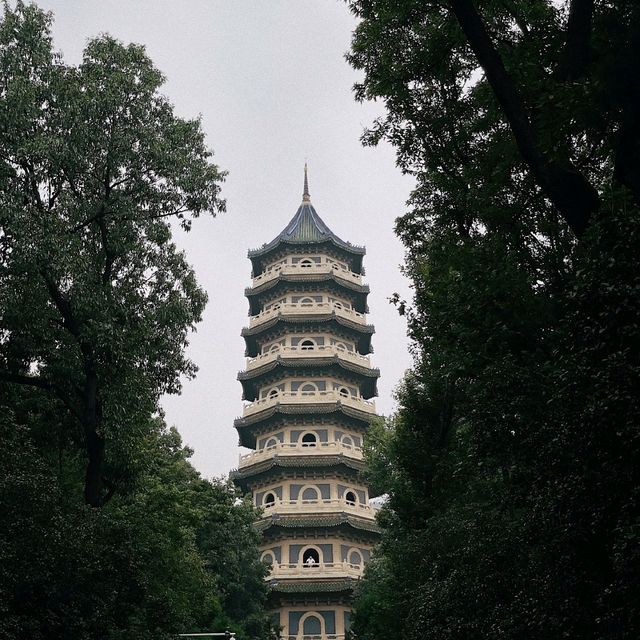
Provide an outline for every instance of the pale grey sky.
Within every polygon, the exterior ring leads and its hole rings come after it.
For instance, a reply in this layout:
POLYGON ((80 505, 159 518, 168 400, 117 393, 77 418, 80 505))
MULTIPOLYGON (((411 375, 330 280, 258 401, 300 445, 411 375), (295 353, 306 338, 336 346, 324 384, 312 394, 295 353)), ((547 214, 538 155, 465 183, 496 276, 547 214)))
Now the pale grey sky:
POLYGON ((204 475, 223 475, 236 466, 239 452, 233 419, 242 413, 241 388, 235 377, 244 366, 244 344, 239 332, 248 321, 244 287, 250 284, 250 265, 245 252, 274 238, 294 214, 301 199, 304 160, 308 158, 311 199, 317 211, 332 230, 344 239, 367 247, 365 266, 371 290, 369 321, 375 325, 373 364, 381 369, 377 406, 380 414, 393 411, 392 391, 410 363, 404 321, 386 299, 395 291, 406 297, 411 293, 399 269, 404 252, 393 232, 394 219, 403 212, 413 182, 398 171, 391 147, 363 148, 359 140, 362 130, 383 112, 381 105, 355 103, 351 89, 358 76, 344 60, 355 23, 342 0, 40 0, 39 5, 55 14, 54 41, 68 63, 78 63, 87 39, 105 31, 125 42, 141 43, 167 79, 164 91, 182 117, 201 116, 209 145, 214 149, 216 162, 230 173, 223 189, 229 211, 216 219, 198 219, 191 233, 177 235, 211 300, 188 352, 201 368, 196 380, 185 383, 182 395, 164 399, 168 423, 177 425, 186 443, 195 449, 194 464, 204 475))

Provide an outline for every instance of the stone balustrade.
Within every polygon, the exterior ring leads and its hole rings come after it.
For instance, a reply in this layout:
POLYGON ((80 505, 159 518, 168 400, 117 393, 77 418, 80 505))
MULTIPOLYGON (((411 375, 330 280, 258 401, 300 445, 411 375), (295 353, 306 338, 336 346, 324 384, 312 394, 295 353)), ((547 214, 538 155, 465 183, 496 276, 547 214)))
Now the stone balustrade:
POLYGON ((285 265, 280 265, 265 271, 251 281, 254 288, 264 283, 275 279, 280 275, 328 274, 333 273, 338 277, 357 284, 362 284, 362 276, 339 266, 334 263, 323 263, 311 265, 293 265, 289 264, 285 265))
POLYGON ((280 514, 288 514, 292 513, 299 514, 316 513, 327 514, 325 513, 347 512, 369 517, 373 518, 376 514, 370 505, 337 499, 316 499, 304 500, 300 499, 298 500, 279 500, 267 505, 261 505, 265 516, 270 516, 275 513, 280 514))
POLYGON ((312 565, 303 563, 299 564, 283 564, 273 563, 268 579, 284 579, 289 578, 293 579, 302 578, 308 579, 335 578, 346 578, 344 577, 358 578, 362 576, 363 570, 363 565, 352 564, 347 562, 327 563, 320 562, 312 565))
POLYGON ((313 444, 287 443, 280 442, 256 451, 241 455, 239 459, 239 469, 276 456, 325 455, 343 454, 359 460, 363 459, 363 452, 361 448, 338 441, 330 442, 318 442, 313 444))
POLYGON ((261 398, 245 406, 243 412, 243 417, 247 417, 263 410, 279 404, 330 404, 338 402, 342 404, 371 414, 375 414, 375 403, 370 400, 366 400, 363 398, 346 395, 334 390, 328 391, 300 392, 281 392, 265 398, 261 398))
POLYGON ((352 309, 348 309, 336 303, 325 302, 323 303, 282 303, 271 308, 262 311, 256 315, 250 317, 249 326, 252 328, 280 315, 311 315, 334 314, 362 325, 366 324, 366 316, 352 309))
POLYGON ((256 357, 247 359, 247 371, 251 370, 274 361, 279 357, 288 358, 307 358, 327 356, 337 356, 341 359, 366 367, 370 367, 370 358, 361 354, 331 345, 317 345, 312 348, 307 347, 287 346, 279 346, 275 349, 266 353, 260 354, 256 357))
POLYGON ((305 634, 303 635, 280 635, 279 638, 281 640, 345 640, 345 635, 324 634, 312 635, 305 634))

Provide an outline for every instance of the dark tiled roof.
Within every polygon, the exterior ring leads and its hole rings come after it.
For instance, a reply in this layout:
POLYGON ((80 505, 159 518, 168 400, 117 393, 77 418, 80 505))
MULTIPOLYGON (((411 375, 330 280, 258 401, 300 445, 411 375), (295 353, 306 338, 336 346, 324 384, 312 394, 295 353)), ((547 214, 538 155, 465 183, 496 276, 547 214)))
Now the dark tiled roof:
POLYGON ((282 232, 270 242, 257 249, 248 251, 249 258, 261 256, 267 253, 282 243, 295 244, 316 244, 326 242, 330 242, 344 250, 354 254, 365 255, 365 249, 344 241, 334 234, 319 216, 310 202, 303 202, 292 219, 282 232))
POLYGON ((280 313, 272 319, 253 327, 244 327, 240 333, 244 337, 258 334, 272 327, 279 322, 283 322, 293 324, 303 324, 312 322, 316 323, 321 322, 330 322, 335 320, 339 324, 348 328, 364 334, 374 334, 375 330, 373 325, 364 325, 342 317, 333 311, 329 313, 323 312, 319 312, 317 316, 309 314, 303 314, 297 315, 288 313, 286 314, 280 313))
POLYGON ((276 592, 285 593, 307 593, 332 592, 353 591, 356 581, 350 578, 346 578, 341 580, 321 581, 303 581, 298 582, 274 580, 269 583, 271 590, 276 592))
POLYGON ((380 375, 379 369, 371 368, 341 359, 336 355, 319 356, 306 358, 289 358, 285 356, 279 356, 271 362, 252 370, 239 372, 237 378, 243 385, 243 399, 251 401, 255 400, 259 392, 259 387, 265 383, 264 376, 277 369, 316 371, 326 374, 328 367, 337 372, 342 371, 342 375, 355 374, 357 380, 356 384, 365 398, 369 398, 377 395, 377 387, 376 382, 380 375))
POLYGON ((293 416, 279 412, 272 413, 267 417, 262 419, 257 423, 244 423, 240 425, 236 422, 239 438, 239 445, 252 449, 257 449, 256 432, 264 427, 268 430, 280 429, 284 426, 298 425, 306 428, 332 421, 344 428, 352 428, 362 434, 366 433, 372 420, 363 420, 361 416, 354 417, 336 408, 335 412, 321 415, 315 414, 300 414, 293 416))
POLYGON ((273 361, 258 368, 253 369, 250 371, 239 371, 237 378, 240 381, 254 379, 280 366, 294 368, 310 368, 330 366, 336 364, 342 368, 349 371, 368 378, 379 378, 380 374, 379 369, 357 364, 340 358, 339 355, 332 354, 328 355, 312 356, 305 358, 287 357, 286 354, 277 356, 273 361))
POLYGON ((292 415, 301 414, 309 415, 316 414, 328 414, 340 411, 351 417, 368 424, 378 417, 376 415, 355 409, 339 402, 316 405, 312 404, 292 404, 288 405, 279 403, 249 416, 236 418, 234 421, 234 428, 239 429, 252 424, 256 424, 271 417, 276 413, 292 415))
POLYGON ((348 457, 341 453, 330 455, 316 455, 282 456, 276 454, 272 457, 241 469, 231 471, 229 477, 238 485, 245 490, 249 489, 246 485, 249 479, 255 480, 257 476, 266 475, 271 476, 274 469, 313 469, 342 466, 345 470, 350 470, 359 473, 363 471, 365 467, 364 461, 348 457))
POLYGON ((264 518, 256 522, 255 525, 258 530, 263 531, 273 527, 279 527, 287 529, 300 528, 333 528, 346 524, 358 529, 377 534, 381 533, 381 527, 373 520, 355 517, 345 513, 321 516, 317 514, 297 515, 290 517, 277 515, 270 518, 264 518))
POLYGON ((345 288, 358 293, 367 294, 370 292, 369 286, 353 282, 345 278, 341 278, 339 272, 332 271, 327 273, 279 274, 276 278, 260 284, 256 287, 245 287, 245 296, 249 297, 259 295, 275 287, 280 283, 307 283, 331 281, 345 288))

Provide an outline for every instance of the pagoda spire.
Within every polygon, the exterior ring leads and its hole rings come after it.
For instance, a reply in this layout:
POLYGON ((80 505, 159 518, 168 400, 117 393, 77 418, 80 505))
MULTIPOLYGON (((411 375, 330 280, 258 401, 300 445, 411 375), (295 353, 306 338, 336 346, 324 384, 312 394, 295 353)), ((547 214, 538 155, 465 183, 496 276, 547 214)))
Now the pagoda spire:
POLYGON ((304 178, 303 199, 303 203, 308 202, 310 202, 310 197, 308 185, 307 164, 305 161, 304 170, 304 178))

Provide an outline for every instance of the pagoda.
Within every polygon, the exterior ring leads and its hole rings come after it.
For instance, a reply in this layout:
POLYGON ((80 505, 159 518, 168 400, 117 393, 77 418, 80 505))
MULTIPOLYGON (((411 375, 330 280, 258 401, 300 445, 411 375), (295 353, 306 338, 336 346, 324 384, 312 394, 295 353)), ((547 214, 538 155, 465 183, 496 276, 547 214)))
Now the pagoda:
POLYGON ((288 640, 343 640, 350 624, 350 598, 379 534, 367 486, 363 480, 363 437, 376 414, 373 400, 379 371, 371 367, 369 356, 374 328, 366 322, 368 286, 362 283, 364 249, 339 239, 324 223, 310 202, 306 164, 302 203, 285 229, 273 240, 248 254, 252 264, 252 285, 244 291, 249 303, 249 325, 241 331, 246 343, 246 369, 238 374, 246 403, 242 416, 234 421, 241 445, 253 451, 240 457, 239 468, 231 474, 236 484, 249 493, 261 514, 257 526, 262 532, 261 557, 270 567, 268 579, 274 621, 288 640))

